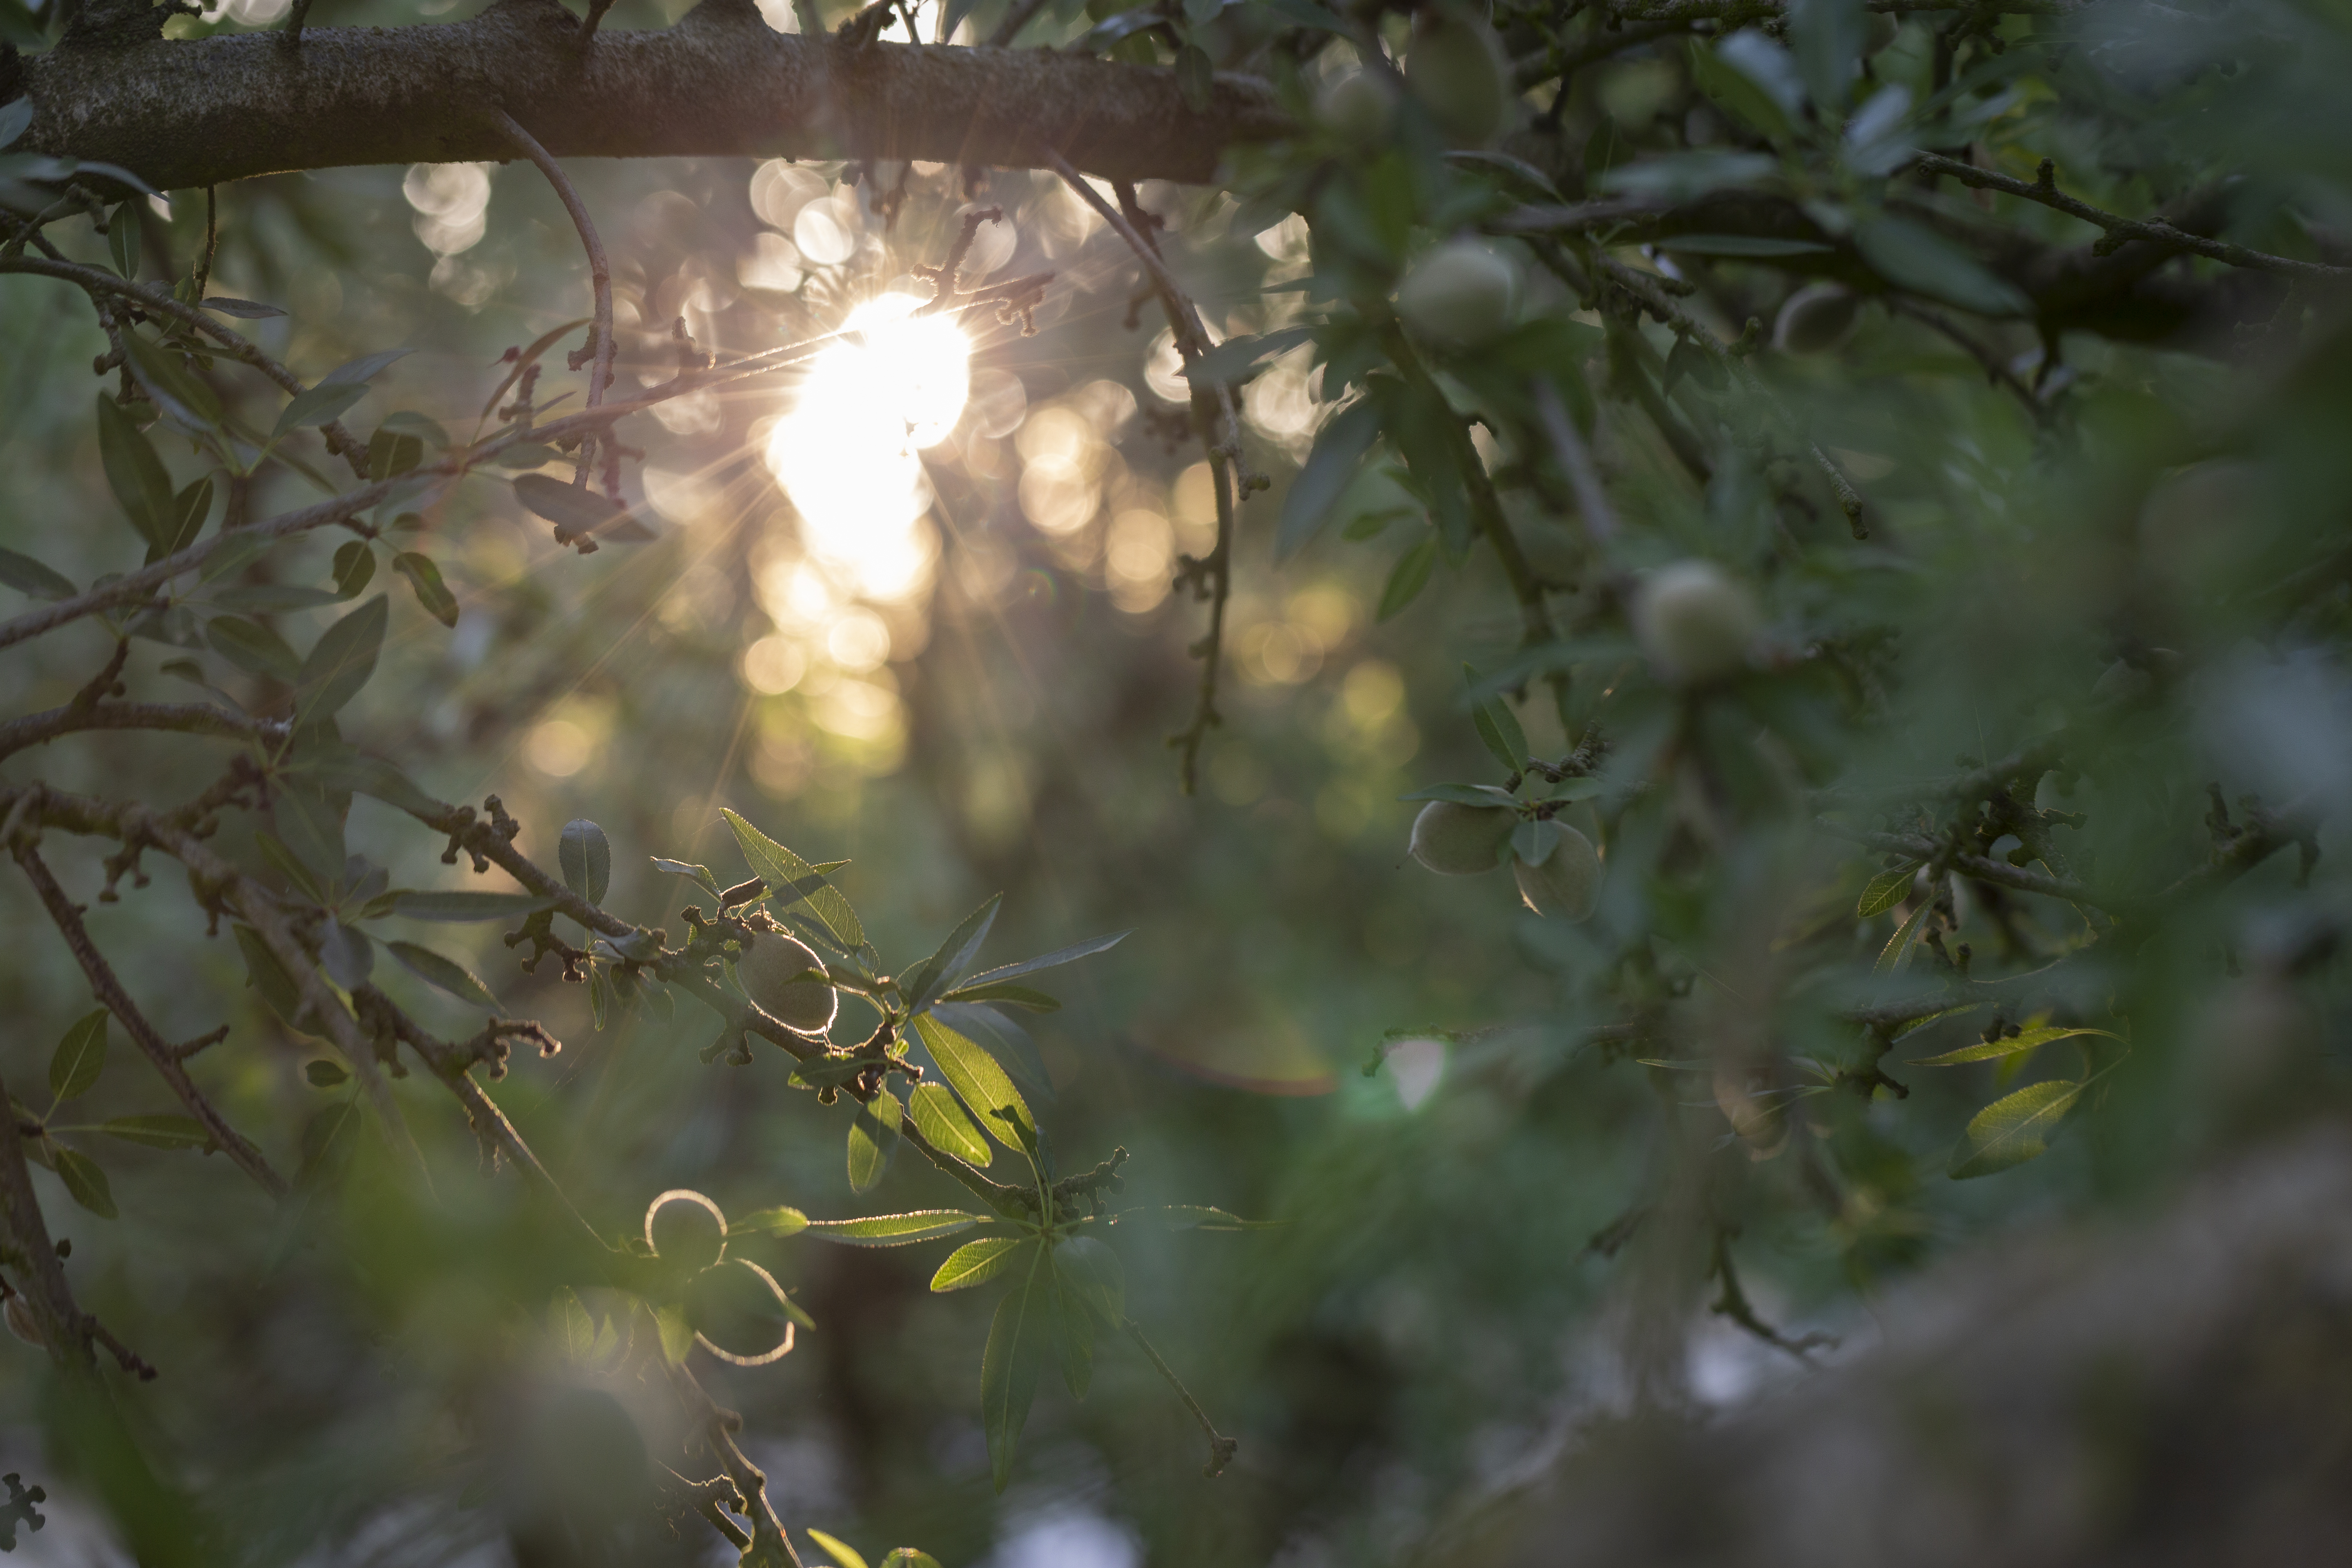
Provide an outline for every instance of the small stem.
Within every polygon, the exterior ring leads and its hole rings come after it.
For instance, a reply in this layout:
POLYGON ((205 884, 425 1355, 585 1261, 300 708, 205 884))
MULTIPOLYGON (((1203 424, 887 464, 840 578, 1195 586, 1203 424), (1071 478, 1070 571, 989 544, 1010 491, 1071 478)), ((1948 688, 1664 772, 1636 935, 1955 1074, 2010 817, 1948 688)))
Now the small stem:
POLYGON ((1209 1443, 1209 1458, 1203 1473, 1209 1479, 1217 1478, 1232 1460, 1238 1447, 1237 1440, 1219 1434, 1206 1412, 1146 1337, 1134 1319, 1125 1318, 1122 1326, 1175 1392, 1202 1427, 1209 1443))
MULTIPOLYGON (((614 350, 610 269, 601 240, 581 196, 555 160, 512 116, 499 109, 489 112, 498 126, 540 170, 556 192, 574 225, 586 253, 591 270, 593 310, 586 408, 592 411, 602 405, 605 390, 612 384, 614 350)), ((592 466, 593 438, 583 444, 575 486, 583 486, 592 466)), ((602 10, 593 11, 590 27, 602 10)))

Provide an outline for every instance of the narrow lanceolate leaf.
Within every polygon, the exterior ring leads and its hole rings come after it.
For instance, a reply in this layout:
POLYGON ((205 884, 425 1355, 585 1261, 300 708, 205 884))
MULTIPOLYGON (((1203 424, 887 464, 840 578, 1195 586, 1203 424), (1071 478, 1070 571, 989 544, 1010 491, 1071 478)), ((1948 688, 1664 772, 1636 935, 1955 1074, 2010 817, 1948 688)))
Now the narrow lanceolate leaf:
POLYGON ((118 1139, 147 1146, 172 1150, 203 1148, 212 1142, 211 1135, 202 1124, 185 1116, 162 1114, 128 1116, 111 1119, 100 1124, 99 1131, 118 1139))
POLYGON ((1912 1065, 1957 1065, 2011 1057, 2058 1040, 2083 1036, 2096 1036, 2120 1040, 2123 1037, 2104 1029, 2046 1026, 2023 1030, 2016 1036, 1978 1044, 1927 1058, 1916 1058, 1912 1065))
POLYGON ((1034 1261, 1029 1255, 1037 1245, 1034 1238, 1025 1237, 992 1237, 964 1244, 950 1254, 935 1273, 929 1288, 937 1294, 977 1286, 1021 1263, 1034 1261))
POLYGON ((503 920, 532 912, 545 907, 548 901, 534 894, 515 892, 427 891, 406 890, 395 893, 393 912, 411 919, 446 922, 459 922, 503 920))
POLYGON ((559 861, 565 885, 591 904, 601 904, 608 887, 611 865, 611 846, 603 829, 592 820, 578 817, 566 824, 559 840, 559 861))
MULTIPOLYGON (((1474 701, 1472 712, 1475 726, 1484 744, 1507 770, 1516 774, 1524 767, 1528 754, 1526 737, 1517 720, 1506 704, 1493 697, 1474 701)), ((1476 668, 1465 663, 1463 669, 1466 681, 1475 691, 1482 679, 1476 668)))
POLYGON ((1073 1291, 1067 1279, 1056 1273, 1052 1279, 1047 1293, 1050 1309, 1051 1337, 1067 1388, 1074 1398, 1083 1400, 1090 1387, 1095 1333, 1093 1315, 1087 1305, 1073 1291))
POLYGON ((555 525, 562 535, 586 535, 614 521, 622 510, 593 489, 579 488, 549 475, 531 473, 520 476, 512 482, 516 497, 527 510, 555 525))
POLYGON ((206 624, 206 642, 217 653, 242 670, 292 684, 300 668, 300 659, 277 632, 258 623, 236 616, 218 616, 206 624))
POLYGON ((1026 1103, 1005 1071, 985 1049, 929 1013, 914 1019, 915 1030, 948 1083, 970 1109, 982 1128, 1010 1149, 1033 1155, 1036 1152, 1035 1121, 1026 1103))
POLYGON ((941 1084, 919 1084, 910 1090, 908 1114, 918 1132, 936 1148, 983 1169, 992 1162, 992 1149, 959 1107, 952 1090, 941 1084))
POLYGON ((258 932, 242 923, 235 928, 235 936, 247 967, 249 984, 259 993, 266 1005, 283 1021, 299 1029, 305 1013, 296 980, 289 974, 258 932))
POLYGON ((1001 1494, 1010 1481, 1018 1437, 1031 1408, 1045 1337, 1051 1274, 1034 1252, 1026 1273, 1005 1296, 993 1317, 983 1356, 982 1373, 982 1406, 994 1487, 1001 1494))
POLYGON ((797 854, 769 837, 731 810, 722 810, 722 816, 730 826, 751 870, 768 885, 772 898, 770 910, 779 915, 803 900, 841 949, 853 953, 866 942, 863 928, 845 896, 797 854))
POLYGON ((950 1029, 981 1046, 1006 1070, 1019 1089, 1049 1104, 1055 1096, 1050 1075, 1034 1039, 1008 1016, 987 1005, 966 1002, 943 1002, 932 1007, 931 1015, 950 1029))
POLYGON ((652 860, 656 868, 669 874, 687 877, 694 880, 706 890, 716 896, 722 891, 712 874, 703 866, 652 856, 652 860))
POLYGON ((968 970, 987 935, 1003 900, 998 893, 963 920, 932 953, 909 973, 901 985, 910 1011, 919 1011, 931 1004, 968 970))
POLYGON ((455 595, 447 586, 436 564, 430 557, 416 552, 402 552, 393 557, 393 567, 408 580, 421 605, 445 626, 454 627, 459 616, 460 607, 455 595))
POLYGON ((671 1364, 682 1363, 691 1350, 695 1340, 695 1331, 681 1306, 672 1305, 660 1308, 655 1314, 663 1352, 671 1364))
POLYGON ((1066 963, 1106 951, 1118 944, 1129 931, 1121 931, 1079 942, 1035 958, 997 967, 972 976, 961 989, 967 991, 1013 979, 1066 963))
POLYGON ((35 597, 55 601, 72 597, 78 591, 70 580, 37 560, 11 550, 0 548, 0 583, 35 597))
POLYGON ((79 1152, 60 1146, 54 1151, 54 1169, 77 1204, 102 1218, 114 1219, 120 1215, 111 1195, 110 1183, 103 1170, 93 1161, 79 1152))
POLYGON ((1284 1222, 1244 1219, 1221 1209, 1203 1205, 1171 1205, 1122 1211, 1111 1217, 1114 1224, 1149 1224, 1171 1232, 1195 1230, 1217 1232, 1277 1228, 1284 1222))
POLYGON ((1420 594, 1430 580, 1437 558, 1438 540, 1433 532, 1422 538, 1399 557, 1383 588, 1376 611, 1376 621, 1383 623, 1403 611, 1420 594))
POLYGON ((1276 560, 1286 560, 1308 542, 1326 524, 1380 431, 1380 409, 1370 399, 1351 404, 1327 421, 1318 434, 1308 458, 1286 495, 1275 542, 1276 560))
POLYGON ((1055 998, 1040 991, 1013 984, 991 984, 959 988, 947 993, 943 999, 950 1002, 968 1002, 1015 1006, 1040 1013, 1058 1011, 1062 1004, 1055 998))
POLYGON ((333 624, 321 635, 304 661, 295 681, 301 695, 299 723, 312 723, 331 716, 352 699, 373 675, 388 623, 388 601, 381 594, 333 624))
POLYGON ((1919 862, 1913 861, 1893 869, 1883 871, 1873 877, 1864 889, 1856 908, 1856 918, 1868 919, 1892 909, 1902 901, 1913 887, 1919 862))
POLYGON ((1923 934, 1926 922, 1935 910, 1932 902, 1923 901, 1921 905, 1897 931, 1882 951, 1874 967, 1874 972, 1879 973, 1899 973, 1906 966, 1923 934))
POLYGON ((895 1247, 940 1238, 964 1231, 982 1222, 982 1216, 963 1211, 939 1209, 836 1221, 811 1221, 804 1228, 813 1238, 861 1247, 895 1247))
POLYGON ((385 944, 397 962, 425 981, 461 1001, 498 1013, 503 1010, 497 998, 480 979, 457 963, 422 946, 403 942, 393 942, 385 944))
POLYGON ((894 1548, 883 1560, 880 1568, 941 1568, 937 1560, 928 1553, 918 1549, 908 1547, 894 1548))
POLYGON ((740 1216, 729 1222, 729 1235, 762 1235, 780 1239, 794 1236, 811 1226, 804 1213, 790 1206, 779 1205, 740 1216))
POLYGON ((96 1083, 104 1067, 110 1014, 102 1007, 82 1017, 67 1030, 53 1053, 47 1075, 56 1100, 62 1101, 82 1095, 96 1083))
POLYGON ((859 1106, 847 1135, 847 1171, 853 1192, 864 1193, 878 1184, 886 1173, 899 1142, 902 1107, 887 1086, 878 1089, 872 1100, 859 1106))
POLYGON ((257 320, 284 316, 288 312, 278 307, 234 297, 209 296, 202 301, 202 309, 241 319, 257 320))
POLYGON ((805 1532, 826 1552, 837 1568, 868 1568, 862 1555, 847 1543, 822 1531, 810 1527, 805 1532))
POLYGON ((1091 1237, 1076 1237, 1063 1241, 1054 1249, 1051 1260, 1069 1291, 1114 1327, 1124 1321, 1124 1268, 1116 1252, 1107 1243, 1091 1237))
POLYGON ((272 431, 273 443, 299 428, 320 426, 333 421, 366 395, 368 388, 362 384, 323 383, 297 395, 281 413, 272 431))
POLYGON ((2077 1100, 2086 1085, 2074 1080, 2049 1080, 2030 1086, 1988 1106, 1970 1121, 1967 1129, 1968 1149, 1955 1156, 1949 1173, 1956 1180, 1995 1173, 2032 1160, 2046 1152, 2048 1136, 2077 1100))
POLYGON ((169 476, 147 437, 133 420, 112 398, 101 395, 96 402, 102 470, 118 501, 135 531, 152 546, 163 542, 168 529, 173 496, 169 476))

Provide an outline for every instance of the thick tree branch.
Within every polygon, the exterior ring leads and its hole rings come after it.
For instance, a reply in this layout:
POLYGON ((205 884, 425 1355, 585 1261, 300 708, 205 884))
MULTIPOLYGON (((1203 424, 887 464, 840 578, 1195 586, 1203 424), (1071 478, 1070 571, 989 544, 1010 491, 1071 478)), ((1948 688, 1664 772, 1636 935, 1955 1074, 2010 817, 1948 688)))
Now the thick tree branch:
POLYGON ((65 45, 24 62, 35 120, 16 150, 118 163, 167 190, 299 169, 509 158, 513 147, 488 115, 499 109, 528 123, 553 157, 753 156, 913 158, 967 164, 1035 167, 1057 146, 1083 169, 1110 176, 1206 182, 1227 145, 1284 135, 1290 124, 1265 82, 1222 75, 1204 111, 1187 108, 1171 71, 1045 51, 846 42, 772 32, 750 0, 708 0, 666 31, 602 30, 583 52, 579 21, 555 0, 501 0, 470 21, 388 28, 312 28, 291 51, 262 33, 107 47, 65 45))

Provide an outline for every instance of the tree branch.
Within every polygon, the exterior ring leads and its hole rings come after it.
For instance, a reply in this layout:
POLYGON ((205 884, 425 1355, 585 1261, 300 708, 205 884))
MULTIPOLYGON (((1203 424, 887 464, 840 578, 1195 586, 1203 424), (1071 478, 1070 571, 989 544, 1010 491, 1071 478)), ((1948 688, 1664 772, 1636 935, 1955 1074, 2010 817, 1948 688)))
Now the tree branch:
POLYGON ((28 840, 9 847, 89 981, 95 998, 113 1014, 191 1116, 203 1126, 226 1156, 274 1198, 285 1197, 289 1184, 272 1168, 257 1148, 236 1131, 188 1076, 177 1047, 163 1038, 131 1000, 111 967, 90 937, 79 909, 65 893, 33 845, 28 840))
MULTIPOLYGON (((613 301, 610 268, 601 239, 581 196, 557 163, 520 123, 502 110, 493 110, 492 118, 509 138, 524 152, 554 189, 575 226, 589 260, 592 286, 593 333, 588 353, 590 376, 584 405, 592 411, 599 407, 611 383, 615 345, 613 326, 613 301)), ((593 438, 581 446, 577 485, 584 485, 593 462, 593 438)))
POLYGON ((444 25, 306 30, 297 54, 262 33, 103 47, 64 45, 23 62, 35 119, 16 150, 117 163, 166 190, 300 169, 508 158, 511 144, 488 116, 499 109, 527 122, 554 157, 767 156, 886 158, 1031 167, 1058 146, 1081 166, 1109 176, 1206 182, 1229 145, 1282 136, 1291 126, 1269 86, 1251 77, 1219 76, 1205 110, 1186 106, 1171 68, 1125 65, 1049 51, 843 42, 772 32, 750 0, 708 0, 665 31, 603 30, 583 52, 580 22, 555 0, 500 0, 474 19, 444 25))
POLYGON ((271 742, 281 740, 287 731, 283 721, 255 719, 208 704, 77 703, 0 722, 0 759, 74 731, 136 730, 171 731, 218 738, 271 742))

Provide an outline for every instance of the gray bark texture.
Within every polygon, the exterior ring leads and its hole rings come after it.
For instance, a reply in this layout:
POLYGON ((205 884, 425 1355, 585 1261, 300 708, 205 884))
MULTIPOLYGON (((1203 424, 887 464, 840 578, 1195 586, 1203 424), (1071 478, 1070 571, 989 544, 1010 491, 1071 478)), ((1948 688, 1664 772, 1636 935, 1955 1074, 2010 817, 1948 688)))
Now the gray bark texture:
POLYGON ((1952 1260, 1884 1308, 1885 1342, 1848 1363, 1709 1426, 1643 1418, 1596 1432, 1539 1487, 1486 1515, 1442 1560, 1487 1568, 2334 1568, 2352 1560, 2352 1129, 2335 1124, 2280 1143, 2206 1177, 2162 1215, 2102 1231, 2058 1230, 1952 1260))
POLYGON ((502 108, 559 158, 725 155, 916 159, 970 165, 1035 167, 1050 147, 1089 173, 1111 178, 1208 182, 1227 145, 1283 135, 1290 122, 1261 80, 1220 75, 1204 112, 1186 106, 1171 71, 1048 51, 812 40, 771 30, 751 0, 707 0, 667 30, 601 30, 583 43, 580 21, 554 0, 499 0, 472 20, 395 28, 306 28, 297 47, 261 32, 184 41, 89 28, 20 65, 35 119, 16 150, 114 163, 168 190, 283 172, 356 165, 511 159, 516 153, 488 112, 502 108))

